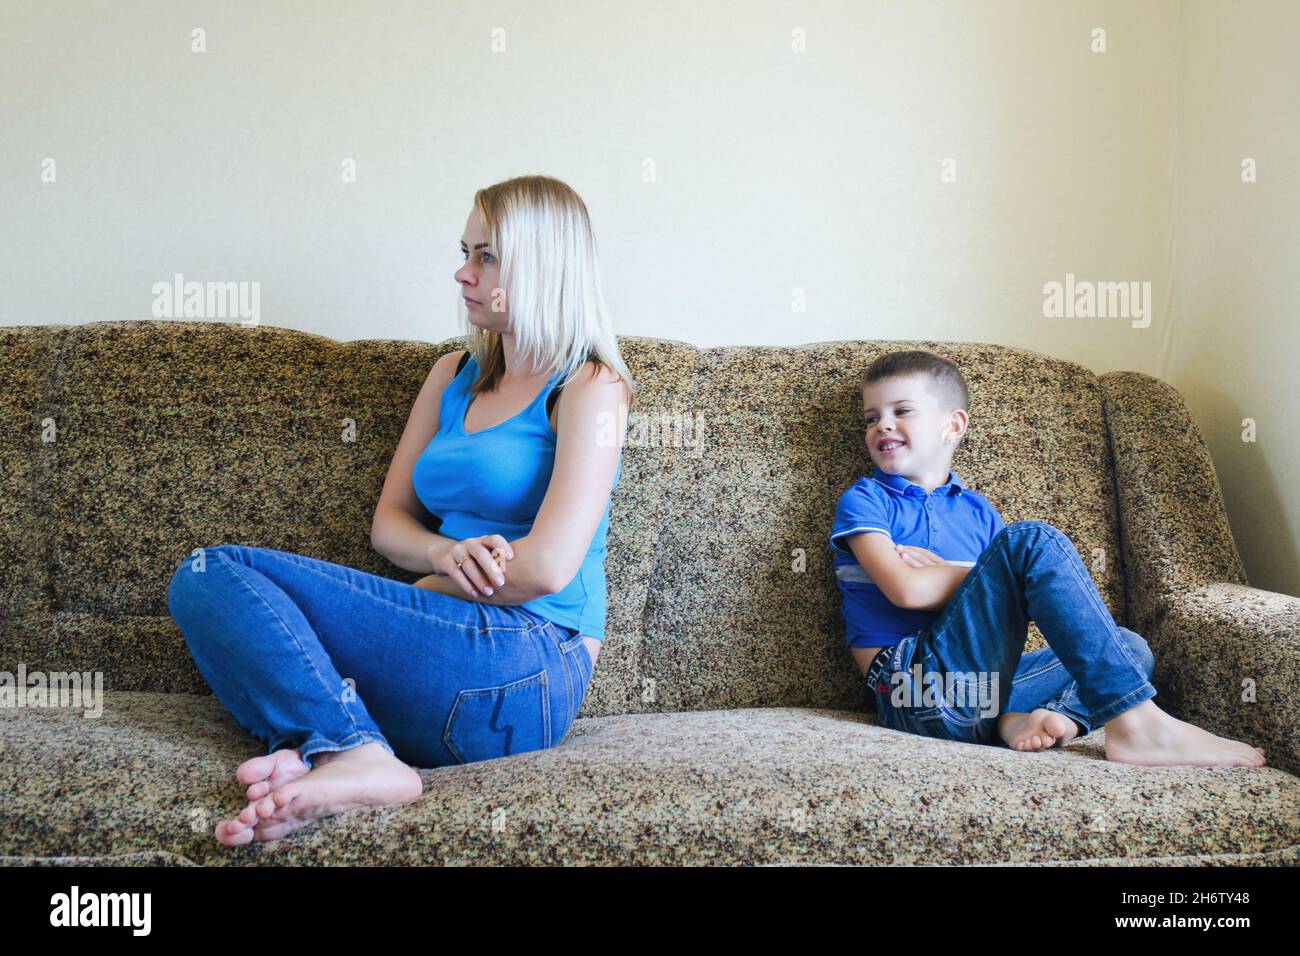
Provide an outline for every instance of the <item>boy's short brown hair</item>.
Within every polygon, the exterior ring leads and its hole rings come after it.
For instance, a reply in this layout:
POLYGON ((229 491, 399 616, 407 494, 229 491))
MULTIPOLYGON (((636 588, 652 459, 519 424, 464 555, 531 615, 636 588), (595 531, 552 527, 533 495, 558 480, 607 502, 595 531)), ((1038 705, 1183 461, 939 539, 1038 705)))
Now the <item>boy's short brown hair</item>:
POLYGON ((887 353, 874 360, 861 377, 860 387, 891 378, 918 375, 926 376, 931 380, 932 388, 942 404, 946 405, 945 411, 958 408, 969 412, 969 392, 963 376, 955 364, 933 353, 921 350, 908 350, 887 353))

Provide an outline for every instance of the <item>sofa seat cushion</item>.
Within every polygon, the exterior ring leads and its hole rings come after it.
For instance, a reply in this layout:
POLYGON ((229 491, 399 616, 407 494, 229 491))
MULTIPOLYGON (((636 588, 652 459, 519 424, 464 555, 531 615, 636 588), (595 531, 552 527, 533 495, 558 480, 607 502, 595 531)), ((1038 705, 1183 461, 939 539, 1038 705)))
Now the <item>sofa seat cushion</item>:
POLYGON ((0 761, 23 772, 6 774, 0 809, 0 857, 9 862, 78 858, 232 864, 514 864, 1063 863, 1300 863, 1300 779, 1275 769, 1143 768, 1106 762, 1101 729, 1059 750, 1024 755, 1004 748, 932 740, 885 729, 863 712, 773 707, 580 718, 561 742, 548 750, 454 767, 421 770, 426 790, 417 801, 397 807, 361 809, 312 823, 283 840, 227 849, 211 837, 215 823, 246 805, 233 770, 263 749, 211 695, 105 692, 102 716, 93 719, 66 708, 0 710, 0 761))

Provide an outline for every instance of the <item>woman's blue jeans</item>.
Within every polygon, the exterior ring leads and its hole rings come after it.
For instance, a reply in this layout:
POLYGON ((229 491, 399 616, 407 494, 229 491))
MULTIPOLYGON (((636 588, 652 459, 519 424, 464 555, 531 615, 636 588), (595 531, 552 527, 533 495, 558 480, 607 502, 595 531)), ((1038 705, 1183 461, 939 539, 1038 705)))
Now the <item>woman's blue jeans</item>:
POLYGON ((1051 525, 1037 520, 1009 524, 993 538, 936 619, 925 628, 875 655, 866 678, 866 695, 884 726, 925 736, 1005 746, 996 728, 999 715, 1048 708, 1073 718, 1083 734, 1157 694, 1150 680, 1156 662, 1144 638, 1116 624, 1069 537, 1051 525), (1035 622, 1050 646, 1023 654, 1023 648, 1030 620, 1035 622))
POLYGON ((172 576, 167 602, 198 667, 215 694, 248 732, 268 745, 268 752, 295 747, 309 767, 315 754, 376 742, 413 767, 437 767, 544 749, 560 741, 578 713, 592 676, 592 660, 579 633, 523 608, 472 602, 321 560, 265 548, 221 544, 186 559, 172 576))

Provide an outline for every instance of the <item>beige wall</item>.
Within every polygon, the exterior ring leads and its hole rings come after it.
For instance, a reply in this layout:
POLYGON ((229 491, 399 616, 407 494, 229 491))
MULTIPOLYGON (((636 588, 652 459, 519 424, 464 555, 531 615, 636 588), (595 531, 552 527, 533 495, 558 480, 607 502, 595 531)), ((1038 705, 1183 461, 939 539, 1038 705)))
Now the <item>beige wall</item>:
POLYGON ((1073 359, 1097 371, 1136 369, 1171 380, 1193 399, 1228 484, 1230 508, 1253 578, 1298 591, 1292 530, 1270 522, 1299 466, 1281 434, 1286 396, 1280 306, 1297 191, 1283 180, 1283 155, 1296 144, 1277 130, 1288 97, 1255 77, 1261 51, 1281 61, 1289 3, 1256 3, 1255 24, 1217 40, 1227 13, 1165 0, 1098 2, 690 2, 393 2, 372 8, 348 2, 77 3, 0 1, 0 183, 0 325, 152 318, 153 284, 173 278, 260 283, 259 321, 339 338, 440 339, 458 333, 458 241, 475 188, 518 174, 547 173, 572 183, 592 209, 618 332, 721 344, 912 338, 999 342, 1073 359), (1044 318, 1043 285, 1070 274, 1084 281, 1151 283, 1151 323, 1140 329, 1128 318, 1044 318), (1247 196, 1215 162, 1254 150, 1267 177, 1247 196), (1226 426, 1253 411, 1260 422, 1260 442, 1243 446, 1226 426), (1198 356, 1238 356, 1230 373, 1198 366, 1198 356), (1227 221, 1236 241, 1209 246, 1208 228, 1227 221), (1212 95, 1220 76, 1244 93, 1227 102, 1212 95), (206 30, 207 53, 190 52, 193 28, 206 30), (341 182, 341 163, 356 158, 357 182, 341 182), (57 161, 57 182, 40 182, 45 158, 57 161), (1092 52, 1094 27, 1106 30, 1106 52, 1092 52), (955 162, 956 181, 942 181, 947 158, 955 162), (1254 334, 1253 353, 1236 344, 1254 334))
POLYGON ((1292 493, 1300 477, 1300 445, 1291 415, 1300 403, 1300 313, 1300 190, 1297 186, 1297 158, 1300 153, 1300 5, 1292 0, 1244 3, 1194 2, 1183 8, 1180 37, 1174 290, 1175 362, 1170 380, 1186 397, 1205 434, 1222 481, 1230 518, 1252 585, 1300 595, 1300 553, 1295 539, 1300 526, 1300 503, 1292 493), (1242 161, 1255 159, 1256 183, 1242 182, 1242 161), (1255 442, 1243 441, 1245 418, 1254 421, 1255 442))

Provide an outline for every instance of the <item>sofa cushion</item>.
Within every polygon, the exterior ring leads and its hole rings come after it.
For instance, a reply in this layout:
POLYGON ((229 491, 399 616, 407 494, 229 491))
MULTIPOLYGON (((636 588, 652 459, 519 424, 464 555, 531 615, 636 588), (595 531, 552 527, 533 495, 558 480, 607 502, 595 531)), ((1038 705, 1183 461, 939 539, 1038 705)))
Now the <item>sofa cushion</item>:
POLYGON ((505 864, 1058 863, 1296 863, 1300 836, 1300 779, 1274 769, 1143 768, 1104 761, 1102 729, 1060 750, 1028 754, 995 747, 927 739, 881 728, 863 712, 774 708, 583 718, 551 749, 423 772, 424 794, 409 805, 357 810, 315 822, 279 841, 226 848, 211 836, 216 823, 247 805, 233 770, 262 749, 210 695, 109 692, 97 719, 64 708, 0 710, 0 763, 24 772, 4 775, 0 793, 0 858, 29 858, 223 864, 505 864))

